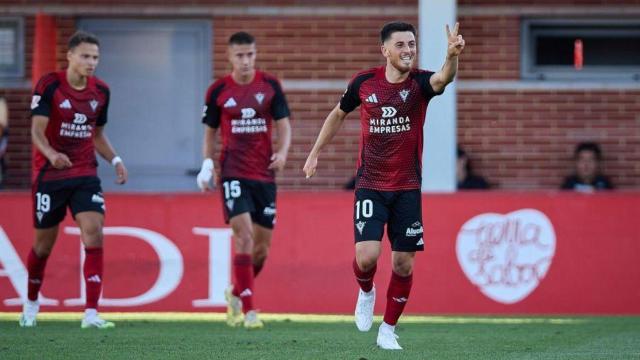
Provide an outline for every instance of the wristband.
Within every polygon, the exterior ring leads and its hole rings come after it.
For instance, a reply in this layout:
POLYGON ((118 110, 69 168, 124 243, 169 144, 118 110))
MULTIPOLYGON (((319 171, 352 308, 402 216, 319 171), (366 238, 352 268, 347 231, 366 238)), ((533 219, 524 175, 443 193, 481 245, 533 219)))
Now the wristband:
POLYGON ((111 161, 112 166, 116 166, 118 163, 122 163, 123 161, 119 156, 115 156, 111 161))
POLYGON ((202 170, 213 171, 214 169, 214 163, 212 159, 208 158, 207 158, 203 161, 202 166, 202 170))

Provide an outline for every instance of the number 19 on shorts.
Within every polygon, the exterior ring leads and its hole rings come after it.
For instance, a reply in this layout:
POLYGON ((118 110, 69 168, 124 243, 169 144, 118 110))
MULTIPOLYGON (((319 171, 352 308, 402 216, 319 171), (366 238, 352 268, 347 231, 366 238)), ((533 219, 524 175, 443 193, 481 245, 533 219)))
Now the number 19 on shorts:
POLYGON ((360 201, 356 201, 355 205, 356 209, 356 220, 360 219, 361 215, 364 218, 370 218, 373 214, 373 204, 372 200, 367 199, 360 201))
POLYGON ((51 202, 50 196, 47 194, 43 194, 39 192, 38 192, 34 195, 36 195, 36 211, 48 212, 50 210, 51 202))

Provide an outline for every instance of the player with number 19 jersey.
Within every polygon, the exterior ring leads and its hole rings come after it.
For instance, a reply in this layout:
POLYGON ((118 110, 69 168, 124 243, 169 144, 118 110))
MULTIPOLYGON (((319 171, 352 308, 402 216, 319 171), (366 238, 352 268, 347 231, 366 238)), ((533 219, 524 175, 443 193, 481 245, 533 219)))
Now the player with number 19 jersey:
POLYGON ((39 115, 48 117, 49 121, 45 133, 50 145, 59 152, 65 153, 73 164, 71 168, 59 169, 54 168, 46 157, 34 147, 34 153, 32 165, 32 178, 33 182, 57 180, 88 176, 97 176, 97 163, 93 139, 96 126, 104 126, 107 121, 107 114, 110 94, 108 86, 102 81, 94 76, 88 78, 86 88, 80 91, 75 89, 68 84, 65 70, 47 74, 41 78, 34 90, 31 106, 32 116, 39 115))

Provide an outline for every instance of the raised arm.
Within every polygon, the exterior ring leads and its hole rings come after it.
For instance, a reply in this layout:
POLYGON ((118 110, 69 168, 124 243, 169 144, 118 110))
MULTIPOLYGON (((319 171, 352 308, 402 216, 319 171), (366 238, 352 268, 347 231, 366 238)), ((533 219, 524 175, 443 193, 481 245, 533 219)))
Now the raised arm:
POLYGON ((305 164, 303 170, 307 178, 314 176, 316 172, 318 157, 320 152, 333 138, 341 126, 347 114, 347 113, 340 109, 340 104, 338 104, 329 114, 325 120, 317 139, 310 153, 309 154, 305 164))
POLYGON ((459 23, 456 23, 452 32, 449 28, 446 24, 446 33, 448 45, 446 60, 440 71, 433 74, 430 79, 430 83, 433 89, 436 93, 440 92, 455 78, 458 68, 458 58, 465 46, 465 42, 462 35, 458 34, 459 27, 459 23))

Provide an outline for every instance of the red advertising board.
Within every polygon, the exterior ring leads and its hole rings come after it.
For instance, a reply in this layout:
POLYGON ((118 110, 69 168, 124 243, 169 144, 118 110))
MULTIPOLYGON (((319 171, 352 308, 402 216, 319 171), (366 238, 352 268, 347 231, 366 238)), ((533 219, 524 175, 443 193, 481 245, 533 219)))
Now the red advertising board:
MULTIPOLYGON (((425 249, 417 258, 412 292, 407 307, 407 313, 460 314, 640 314, 640 193, 609 193, 603 194, 478 192, 423 196, 423 234, 425 249)), ((106 194, 107 214, 105 226, 105 268, 102 307, 103 311, 222 311, 224 304, 222 291, 228 283, 231 273, 231 240, 229 228, 222 221, 220 197, 216 194, 106 194)), ((256 306, 264 312, 352 313, 358 289, 351 268, 354 226, 352 218, 353 195, 347 192, 323 193, 292 192, 279 194, 277 223, 271 253, 265 268, 256 281, 256 306)), ((26 296, 25 258, 33 240, 29 193, 0 193, 0 311, 20 311, 21 296, 26 296)), ((61 226, 58 241, 49 261, 41 296, 45 311, 78 311, 83 303, 81 273, 82 252, 77 227, 68 216, 61 226)), ((377 288, 386 289, 390 274, 390 248, 386 242, 376 277, 377 288)), ((383 310, 384 296, 380 295, 376 307, 377 313, 383 310)))

